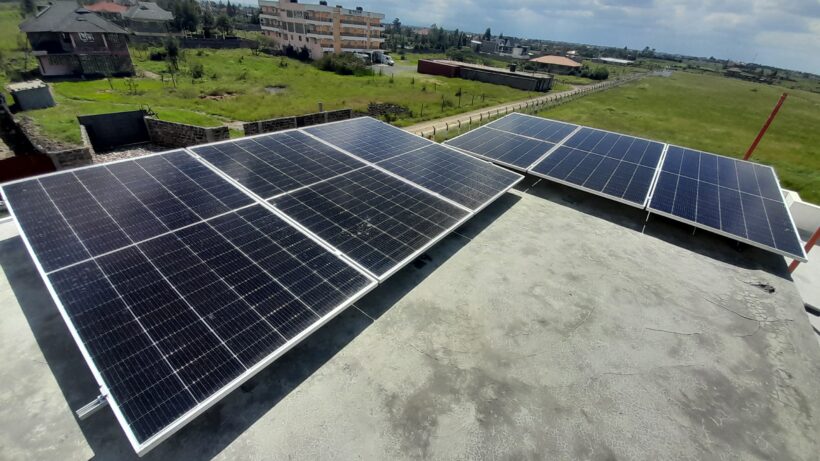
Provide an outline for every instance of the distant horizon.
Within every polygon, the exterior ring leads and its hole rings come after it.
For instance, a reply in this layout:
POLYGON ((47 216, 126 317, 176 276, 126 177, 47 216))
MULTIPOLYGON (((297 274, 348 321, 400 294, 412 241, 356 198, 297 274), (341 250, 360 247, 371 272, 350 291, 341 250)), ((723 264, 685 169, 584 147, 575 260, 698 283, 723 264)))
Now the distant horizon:
MULTIPOLYGON (((718 5, 692 0, 682 0, 683 4, 669 0, 579 0, 571 4, 554 0, 466 0, 462 1, 420 0, 410 3, 397 0, 332 0, 331 5, 340 3, 347 8, 362 7, 367 10, 385 14, 385 24, 398 17, 403 24, 424 27, 436 24, 450 30, 457 29, 480 33, 490 26, 493 35, 501 34, 530 39, 642 50, 646 45, 664 53, 751 63, 820 75, 820 53, 811 45, 820 43, 820 3, 815 0, 724 0, 718 5)), ((258 1, 238 0, 240 4, 258 5, 258 1)), ((318 4, 318 0, 309 0, 300 3, 318 4)))

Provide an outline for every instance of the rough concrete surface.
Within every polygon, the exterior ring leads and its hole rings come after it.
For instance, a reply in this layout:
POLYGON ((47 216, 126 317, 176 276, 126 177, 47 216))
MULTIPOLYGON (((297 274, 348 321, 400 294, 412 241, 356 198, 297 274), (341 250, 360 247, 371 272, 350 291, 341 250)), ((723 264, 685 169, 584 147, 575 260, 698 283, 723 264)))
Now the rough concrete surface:
MULTIPOLYGON (((817 459, 820 401, 820 351, 783 258, 703 232, 654 216, 645 224, 645 212, 528 177, 517 189, 497 202, 149 454, 144 459, 648 459, 817 459)), ((0 389, 0 448, 4 459, 128 459, 136 458, 110 411, 106 409, 80 422, 70 412, 96 397, 96 386, 17 236, 0 242, 0 261, 5 277, 0 278, 2 374, 0 389)))

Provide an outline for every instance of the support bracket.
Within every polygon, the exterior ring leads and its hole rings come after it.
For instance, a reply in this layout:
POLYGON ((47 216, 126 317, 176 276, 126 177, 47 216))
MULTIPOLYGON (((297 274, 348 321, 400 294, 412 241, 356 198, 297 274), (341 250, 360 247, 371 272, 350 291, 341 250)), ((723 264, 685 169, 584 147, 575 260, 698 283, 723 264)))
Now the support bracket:
POLYGON ((79 409, 75 412, 77 416, 81 421, 86 419, 101 409, 108 406, 108 401, 104 393, 100 395, 90 402, 79 409))

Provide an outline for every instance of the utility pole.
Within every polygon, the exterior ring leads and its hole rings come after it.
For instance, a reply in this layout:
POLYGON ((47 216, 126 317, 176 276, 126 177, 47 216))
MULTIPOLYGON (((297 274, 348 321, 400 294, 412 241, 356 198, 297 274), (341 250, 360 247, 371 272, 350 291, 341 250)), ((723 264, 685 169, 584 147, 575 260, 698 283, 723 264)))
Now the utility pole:
POLYGON ((768 118, 751 145, 745 154, 742 160, 748 160, 753 153, 775 117, 778 113, 783 103, 787 97, 789 93, 784 92, 781 96, 768 118))

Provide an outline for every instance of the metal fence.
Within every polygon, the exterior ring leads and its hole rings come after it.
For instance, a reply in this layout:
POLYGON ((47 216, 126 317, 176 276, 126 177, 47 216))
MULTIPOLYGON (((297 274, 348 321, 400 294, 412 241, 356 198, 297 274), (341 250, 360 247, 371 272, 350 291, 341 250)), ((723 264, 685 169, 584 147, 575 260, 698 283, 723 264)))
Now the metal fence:
POLYGON ((523 102, 511 104, 495 109, 489 109, 473 115, 460 118, 456 121, 434 125, 432 129, 414 131, 415 134, 438 141, 442 141, 487 123, 497 118, 513 112, 534 113, 560 105, 590 94, 602 91, 639 79, 648 74, 632 74, 624 77, 575 88, 567 91, 540 96, 523 102))

